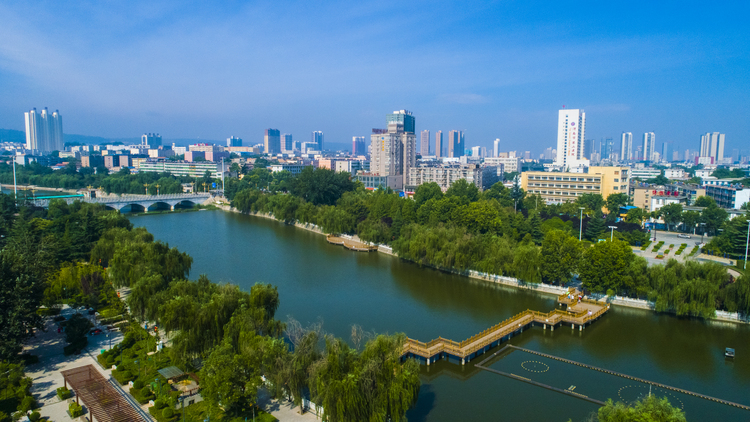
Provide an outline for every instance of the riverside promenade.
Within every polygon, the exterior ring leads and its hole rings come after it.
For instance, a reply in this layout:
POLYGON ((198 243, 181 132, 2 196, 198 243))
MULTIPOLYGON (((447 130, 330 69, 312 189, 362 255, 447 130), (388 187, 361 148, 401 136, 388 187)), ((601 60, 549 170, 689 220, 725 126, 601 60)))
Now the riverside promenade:
POLYGON ((402 359, 412 357, 425 360, 427 365, 441 358, 453 358, 461 361, 462 365, 512 337, 523 332, 525 328, 537 325, 542 325, 544 329, 570 325, 572 329, 582 330, 609 310, 610 305, 588 299, 578 299, 580 292, 572 288, 568 293, 558 296, 558 303, 567 306, 566 310, 556 309, 547 313, 529 310, 520 313, 463 341, 458 342, 440 337, 425 343, 408 337, 404 347, 402 359))

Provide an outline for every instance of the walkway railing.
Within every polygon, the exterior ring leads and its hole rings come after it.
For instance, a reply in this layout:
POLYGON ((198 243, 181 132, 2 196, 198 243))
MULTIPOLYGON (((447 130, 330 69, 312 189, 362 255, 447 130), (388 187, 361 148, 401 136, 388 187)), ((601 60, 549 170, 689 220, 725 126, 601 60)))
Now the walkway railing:
POLYGON ((530 324, 536 323, 548 326, 552 329, 558 324, 565 323, 576 325, 581 329, 601 316, 609 309, 609 305, 600 303, 593 300, 583 299, 579 302, 577 298, 578 291, 571 292, 576 299, 568 299, 568 293, 558 296, 558 302, 569 305, 568 311, 556 309, 547 313, 529 310, 517 314, 463 341, 458 342, 440 337, 425 343, 408 337, 403 350, 403 355, 416 355, 429 360, 434 356, 445 354, 464 360, 479 352, 483 352, 488 346, 492 346, 530 324), (569 309, 580 303, 586 305, 584 310, 573 312, 569 309))

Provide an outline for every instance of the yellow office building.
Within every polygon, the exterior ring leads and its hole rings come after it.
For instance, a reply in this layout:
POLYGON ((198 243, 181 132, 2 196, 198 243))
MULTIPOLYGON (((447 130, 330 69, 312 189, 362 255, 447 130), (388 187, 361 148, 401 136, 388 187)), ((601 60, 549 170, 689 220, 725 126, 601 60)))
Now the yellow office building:
POLYGON ((629 176, 629 167, 588 167, 588 173, 532 172, 522 172, 521 177, 521 186, 528 194, 538 194, 548 203, 559 203, 573 201, 579 196, 586 193, 599 193, 605 200, 611 193, 623 193, 628 194, 629 176))

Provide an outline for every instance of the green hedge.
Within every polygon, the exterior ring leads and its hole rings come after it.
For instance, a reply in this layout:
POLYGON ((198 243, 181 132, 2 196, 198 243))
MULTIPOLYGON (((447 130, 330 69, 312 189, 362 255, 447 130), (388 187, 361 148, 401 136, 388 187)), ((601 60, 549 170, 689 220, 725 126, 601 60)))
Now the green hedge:
POLYGON ((68 389, 65 387, 58 387, 56 391, 57 395, 60 400, 65 400, 71 397, 72 397, 72 392, 68 389))
POLYGON ((79 417, 83 415, 83 407, 74 402, 73 402, 69 404, 69 408, 68 410, 73 418, 75 418, 79 417))

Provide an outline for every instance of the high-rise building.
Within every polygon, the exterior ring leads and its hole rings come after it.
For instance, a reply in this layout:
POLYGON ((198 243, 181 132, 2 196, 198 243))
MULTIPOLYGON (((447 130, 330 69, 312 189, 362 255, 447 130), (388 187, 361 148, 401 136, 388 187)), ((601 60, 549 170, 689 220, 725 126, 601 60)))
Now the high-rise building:
POLYGON ((476 157, 485 158, 487 154, 487 152, 486 147, 476 146, 470 149, 471 153, 471 157, 476 157))
POLYGON ((667 142, 663 142, 662 145, 661 159, 664 161, 668 161, 669 159, 668 153, 669 149, 669 143, 667 142))
POLYGON ((500 149, 500 140, 501 139, 497 138, 493 141, 493 157, 499 157, 500 149))
POLYGON ((264 141, 264 153, 269 154, 276 154, 281 153, 281 149, 280 132, 278 129, 269 129, 271 128, 265 130, 264 141))
POLYGON ((611 160, 613 153, 615 153, 614 147, 614 143, 613 138, 606 138, 601 140, 601 155, 602 159, 607 159, 611 160))
POLYGON ((443 156, 443 135, 442 131, 437 131, 435 135, 435 154, 436 158, 444 157, 443 156))
POLYGON ((64 142, 62 126, 62 117, 57 110, 50 115, 46 107, 38 114, 36 108, 24 113, 25 117, 26 141, 26 149, 35 150, 42 152, 60 151, 64 150, 64 142))
POLYGON ((395 125, 401 129, 395 128, 392 130, 401 130, 406 133, 415 133, 415 119, 411 112, 404 110, 399 110, 387 115, 386 119, 389 130, 391 130, 390 126, 395 125))
POLYGON ((422 156, 426 156, 430 155, 430 150, 429 146, 430 142, 430 131, 428 130, 423 130, 422 132, 421 130, 420 145, 420 153, 422 156))
POLYGON ((316 150, 320 151, 324 150, 323 149, 324 136, 322 131, 313 131, 312 134, 311 141, 317 145, 317 146, 316 150))
POLYGON ((677 162, 675 161, 680 161, 680 154, 678 150, 674 150, 672 154, 672 161, 677 162))
POLYGON ((464 135, 462 131, 454 130, 450 130, 448 138, 448 157, 459 157, 464 155, 464 135))
POLYGON ((242 140, 243 139, 232 136, 229 138, 227 138, 227 147, 241 147, 242 145, 242 140))
POLYGON ((291 134, 286 134, 286 133, 281 135, 280 139, 280 143, 282 151, 282 152, 286 153, 290 153, 293 152, 294 147, 293 142, 293 138, 291 134))
POLYGON ((546 148, 544 153, 543 155, 543 159, 548 160, 554 160, 555 158, 555 154, 553 154, 553 148, 549 147, 547 148, 546 148))
POLYGON ((159 134, 151 133, 146 133, 141 136, 141 145, 148 146, 149 149, 156 149, 162 146, 162 138, 159 134))
POLYGON ((352 151, 353 155, 366 155, 366 151, 365 136, 354 136, 352 139, 352 151))
POLYGON ((623 132, 621 136, 620 155, 622 161, 627 161, 632 159, 633 150, 632 149, 632 132, 623 132))
POLYGON ((578 109, 563 109, 559 110, 558 119, 557 152, 557 158, 554 164, 562 167, 566 170, 570 168, 585 166, 589 166, 589 161, 584 157, 585 121, 585 111, 578 109))
POLYGON ((725 134, 717 132, 707 133, 701 136, 700 157, 709 157, 713 158, 713 163, 719 163, 724 157, 724 150, 725 134))
POLYGON ((373 175, 380 176, 401 176, 401 187, 408 182, 409 169, 416 165, 416 136, 414 132, 415 122, 414 116, 409 111, 401 110, 387 116, 388 129, 374 129, 371 138, 371 145, 370 170, 373 175), (406 131, 407 127, 412 131, 406 131))
POLYGON ((654 161, 655 145, 655 132, 648 132, 643 134, 643 161, 654 161))

